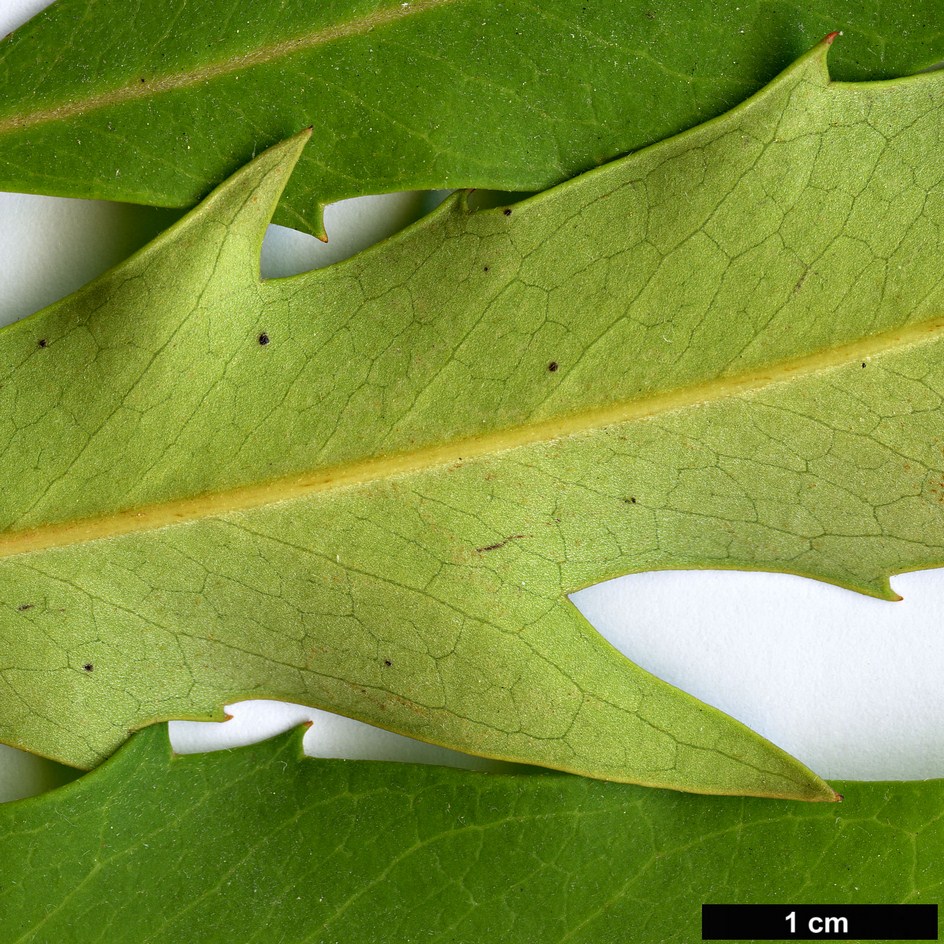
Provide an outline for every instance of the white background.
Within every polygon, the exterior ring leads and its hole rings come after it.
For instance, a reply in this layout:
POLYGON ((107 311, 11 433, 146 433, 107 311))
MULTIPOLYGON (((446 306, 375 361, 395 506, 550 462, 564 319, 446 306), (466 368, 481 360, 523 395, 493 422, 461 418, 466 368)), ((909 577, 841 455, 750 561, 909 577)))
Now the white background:
MULTIPOLYGON (((575 594, 574 601, 606 638, 637 663, 748 724, 828 778, 903 779, 944 776, 944 705, 939 678, 944 659, 944 571, 929 571, 896 577, 892 583, 905 602, 885 603, 793 576, 700 571, 652 573, 623 578, 575 594)), ((175 217, 167 211, 47 197, 0 194, 0 324, 18 319, 67 294, 123 258, 175 217)), ((305 749, 312 755, 393 759, 499 767, 318 711, 274 702, 246 702, 228 709, 235 719, 223 724, 172 722, 171 737, 177 751, 196 751, 242 744, 268 737, 309 717, 316 721, 306 736, 305 749)), ((429 195, 401 194, 350 201, 330 207, 325 218, 330 245, 279 227, 271 227, 263 251, 263 275, 276 276, 330 264, 406 224, 432 205, 429 195)), ((0 800, 42 790, 51 776, 45 762, 0 745, 0 800)), ((0 35, 9 32, 45 6, 44 0, 0 0, 0 35)))

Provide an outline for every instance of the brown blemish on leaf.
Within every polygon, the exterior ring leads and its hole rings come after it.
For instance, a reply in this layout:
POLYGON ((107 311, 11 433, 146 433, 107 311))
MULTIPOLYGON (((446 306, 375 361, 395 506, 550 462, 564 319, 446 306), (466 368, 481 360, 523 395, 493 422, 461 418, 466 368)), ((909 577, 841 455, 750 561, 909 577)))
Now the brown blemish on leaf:
POLYGON ((794 293, 798 293, 802 288, 807 278, 810 273, 811 269, 807 267, 802 274, 795 284, 793 290, 794 293))
POLYGON ((510 208, 504 208, 503 213, 506 217, 511 215, 512 213, 512 209, 510 208))
POLYGON ((84 671, 88 673, 90 673, 93 671, 94 667, 92 663, 86 663, 83 667, 84 671))
POLYGON ((20 612, 24 612, 32 609, 34 605, 29 603, 25 603, 18 606, 17 609, 20 612))
POLYGON ((422 716, 426 716, 428 712, 426 708, 398 695, 391 693, 389 693, 388 697, 415 714, 422 716))
POLYGON ((46 348, 48 344, 47 339, 43 338, 40 338, 37 343, 39 348, 46 348))
POLYGON ((552 372, 556 372, 559 368, 559 364, 555 361, 553 361, 548 364, 548 371, 552 372))
POLYGON ((476 548, 476 553, 483 553, 499 549, 503 547, 511 541, 522 539, 526 536, 518 533, 517 535, 513 535, 506 538, 500 542, 487 546, 476 548))
POLYGON ((384 664, 387 668, 392 666, 392 661, 388 659, 384 659, 384 664))

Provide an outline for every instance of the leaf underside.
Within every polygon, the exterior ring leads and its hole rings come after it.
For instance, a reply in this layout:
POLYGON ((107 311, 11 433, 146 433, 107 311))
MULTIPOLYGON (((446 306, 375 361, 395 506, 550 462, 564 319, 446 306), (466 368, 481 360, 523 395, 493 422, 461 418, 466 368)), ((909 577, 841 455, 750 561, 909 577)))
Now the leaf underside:
POLYGON ((76 766, 93 766, 144 723, 175 717, 221 718, 225 702, 270 696, 315 705, 462 750, 614 779, 707 792, 832 799, 832 791, 805 768, 735 722, 651 677, 604 643, 565 594, 619 574, 658 568, 722 567, 789 571, 890 599, 889 574, 942 562, 944 498, 941 224, 944 220, 943 76, 934 73, 894 82, 846 85, 827 79, 824 42, 751 100, 722 118, 512 207, 472 212, 461 193, 417 226, 345 263, 289 279, 259 281, 258 254, 264 226, 305 140, 299 136, 261 155, 153 244, 81 292, 0 333, 0 476, 5 484, 0 515, 0 738, 76 766))
POLYGON ((190 207, 252 156, 308 126, 315 127, 314 143, 302 157, 275 220, 323 236, 321 206, 348 196, 416 188, 468 186, 521 191, 541 190, 616 156, 658 141, 727 110, 762 86, 819 38, 836 29, 845 33, 835 66, 839 79, 879 79, 916 72, 944 61, 944 23, 937 0, 883 3, 878 0, 802 0, 798 3, 724 0, 694 9, 688 1, 554 0, 537 5, 520 0, 415 0, 411 2, 264 0, 234 6, 226 0, 153 0, 130 9, 119 0, 60 0, 0 43, 0 189, 190 207))
POLYGON ((140 732, 103 767, 52 794, 0 807, 0 933, 5 941, 87 943, 119 939, 128 944, 191 941, 374 944, 428 941, 455 944, 556 942, 686 944, 700 939, 701 903, 936 903, 944 882, 944 781, 842 784, 843 805, 789 805, 761 799, 699 797, 553 774, 492 775, 417 765, 303 759, 299 730, 248 748, 202 755, 172 756, 163 724, 140 732))

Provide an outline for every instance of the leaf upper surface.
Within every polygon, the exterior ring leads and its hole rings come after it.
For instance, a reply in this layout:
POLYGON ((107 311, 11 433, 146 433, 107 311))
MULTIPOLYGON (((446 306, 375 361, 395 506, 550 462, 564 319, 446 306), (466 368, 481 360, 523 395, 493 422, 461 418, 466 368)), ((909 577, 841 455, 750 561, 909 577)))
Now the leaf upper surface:
POLYGON ((172 757, 163 725, 139 732, 117 756, 81 780, 44 796, 0 806, 0 929, 8 942, 68 941, 82 944, 119 938, 127 943, 257 941, 409 944, 420 941, 478 944, 483 941, 684 944, 700 939, 701 903, 936 903, 942 891, 942 781, 841 784, 845 799, 839 806, 783 804, 772 800, 698 797, 552 774, 493 775, 406 764, 303 759, 298 731, 256 746, 211 754, 172 757))
POLYGON ((791 571, 890 598, 889 574, 941 562, 944 547, 940 227, 944 196, 942 75, 852 86, 828 81, 823 43, 755 97, 725 117, 514 206, 474 212, 460 194, 424 222, 344 264, 285 280, 258 280, 261 233, 305 138, 294 139, 263 154, 148 248, 71 298, 0 332, 2 475, 0 737, 80 767, 95 764, 135 728, 157 718, 218 717, 225 702, 264 696, 308 703, 476 753, 679 789, 825 798, 833 793, 804 768, 730 719, 657 681, 606 645, 564 594, 618 574, 655 568, 707 566, 791 571))
POLYGON ((835 64, 841 79, 884 78, 918 71, 944 60, 944 23, 936 0, 889 4, 871 0, 805 0, 799 3, 727 0, 694 10, 688 0, 665 0, 651 6, 638 0, 552 0, 538 5, 520 0, 414 0, 410 2, 267 0, 235 5, 221 0, 158 0, 130 7, 119 0, 60 0, 0 43, 0 188, 172 206, 190 206, 259 151, 311 125, 316 133, 289 186, 275 220, 322 235, 321 206, 347 196, 415 188, 468 186, 521 191, 540 190, 623 153, 645 146, 723 112, 759 88, 827 32, 843 29, 846 39, 835 64))

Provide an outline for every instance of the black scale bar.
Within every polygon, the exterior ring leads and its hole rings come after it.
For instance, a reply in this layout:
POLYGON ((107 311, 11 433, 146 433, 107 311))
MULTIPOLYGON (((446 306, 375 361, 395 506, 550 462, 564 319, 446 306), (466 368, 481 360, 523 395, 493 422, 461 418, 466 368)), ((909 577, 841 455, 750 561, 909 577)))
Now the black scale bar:
POLYGON ((739 905, 705 904, 702 908, 702 940, 775 940, 779 941, 802 940, 885 940, 889 941, 938 940, 938 905, 739 905))

